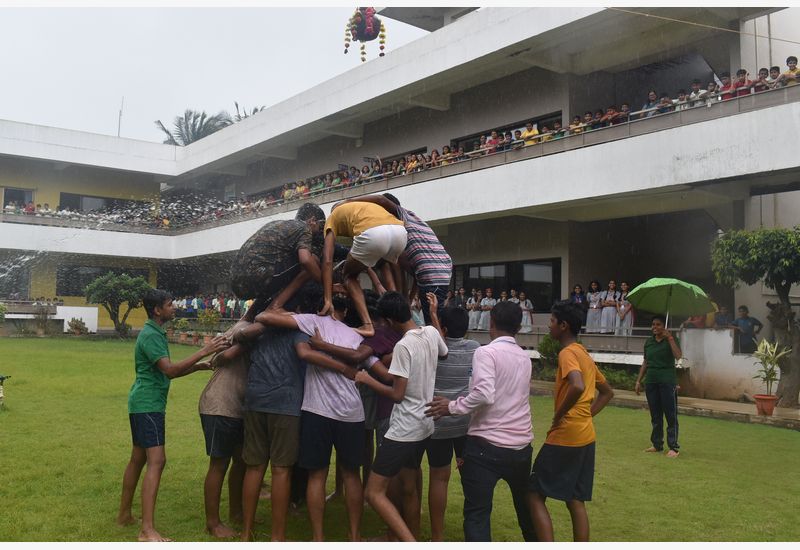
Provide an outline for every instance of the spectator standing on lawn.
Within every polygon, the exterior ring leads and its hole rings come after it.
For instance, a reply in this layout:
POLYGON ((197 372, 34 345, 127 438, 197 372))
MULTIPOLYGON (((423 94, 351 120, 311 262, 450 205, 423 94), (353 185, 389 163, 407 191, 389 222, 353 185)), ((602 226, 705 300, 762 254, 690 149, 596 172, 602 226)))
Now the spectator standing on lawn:
POLYGON ((558 357, 553 420, 546 439, 535 460, 530 477, 529 501, 533 522, 540 541, 550 542, 554 541, 552 521, 545 503, 548 497, 565 502, 571 516, 574 542, 589 542, 589 522, 585 505, 592 497, 595 457, 595 432, 592 419, 603 409, 613 396, 613 391, 587 351, 576 339, 581 327, 581 311, 574 303, 562 302, 553 306, 550 323, 550 336, 558 341, 562 347, 558 357), (595 398, 596 389, 600 394, 595 398))
POLYGON ((677 378, 675 362, 682 357, 680 343, 665 327, 666 318, 662 315, 655 315, 652 321, 652 335, 644 344, 644 360, 635 384, 635 392, 640 395, 642 380, 645 385, 645 391, 651 418, 651 446, 644 452, 662 452, 664 443, 663 421, 665 416, 667 421, 667 433, 668 457, 674 458, 679 456, 677 405, 677 378))
POLYGON ((522 313, 519 305, 504 301, 491 310, 490 333, 491 343, 474 351, 472 377, 469 393, 452 401, 442 396, 434 396, 426 413, 436 419, 446 416, 472 414, 467 434, 461 477, 464 499, 464 533, 466 542, 491 542, 491 525, 490 521, 495 486, 500 479, 505 480, 510 487, 518 522, 525 541, 535 541, 536 537, 527 500, 527 490, 532 454, 531 442, 533 438, 529 397, 531 362, 529 356, 516 342, 515 336, 520 327, 522 313))
MULTIPOLYGON (((444 542, 444 526, 448 484, 450 479, 453 456, 455 456, 457 469, 460 471, 463 461, 463 454, 470 418, 469 414, 460 416, 446 416, 434 421, 434 431, 426 445, 429 467, 429 485, 428 504, 430 516, 432 542, 444 542)), ((442 309, 441 330, 447 346, 447 356, 439 359, 436 369, 436 377, 434 395, 441 396, 453 400, 468 394, 474 352, 481 346, 478 342, 464 338, 468 324, 468 316, 465 310, 454 307, 442 309)))
POLYGON ((129 393, 128 408, 132 439, 132 453, 123 477, 121 500, 117 522, 122 525, 130 525, 136 521, 131 512, 132 502, 141 472, 147 464, 141 492, 142 504, 141 528, 138 537, 139 542, 162 542, 172 540, 163 536, 155 529, 154 520, 155 504, 161 477, 166 462, 165 445, 165 409, 171 379, 211 368, 207 363, 200 363, 201 359, 229 346, 227 339, 222 336, 214 338, 210 343, 188 357, 176 363, 170 360, 167 338, 162 325, 175 318, 175 306, 169 293, 159 289, 150 289, 143 298, 143 305, 148 317, 142 330, 138 335, 134 351, 136 377, 129 393))

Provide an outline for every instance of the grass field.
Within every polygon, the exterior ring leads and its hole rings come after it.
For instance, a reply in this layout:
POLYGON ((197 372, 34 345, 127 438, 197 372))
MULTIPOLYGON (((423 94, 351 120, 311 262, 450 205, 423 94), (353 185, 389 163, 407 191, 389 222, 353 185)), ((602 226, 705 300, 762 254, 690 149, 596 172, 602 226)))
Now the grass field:
MULTIPOLYGON (((60 339, 0 339, 0 374, 13 376, 6 384, 6 410, 0 413, 0 541, 135 541, 137 527, 117 527, 113 522, 118 508, 121 477, 131 449, 126 406, 128 391, 133 379, 132 342, 60 339)), ((649 419, 646 411, 609 407, 596 419, 598 438, 594 499, 588 506, 594 541, 795 541, 800 539, 800 524, 796 518, 800 479, 795 470, 800 449, 800 434, 789 430, 694 417, 681 417, 681 458, 674 460, 641 452, 648 445, 649 419)), ((211 541, 204 533, 202 485, 207 465, 196 402, 209 374, 205 372, 172 381, 167 416, 167 464, 160 490, 156 517, 160 531, 180 541, 211 541)), ((521 541, 507 487, 501 483, 496 491, 492 533, 496 541, 521 541)), ((463 499, 457 473, 451 480, 446 538, 463 541, 461 517, 463 499)), ((536 452, 552 414, 552 399, 532 397, 536 452)), ((345 510, 340 500, 329 505, 326 515, 327 540, 345 540, 345 510)), ((561 503, 551 502, 557 540, 570 540, 569 518, 561 503)), ((288 538, 298 541, 309 540, 306 516, 291 517, 288 538)), ((383 526, 374 512, 365 510, 362 533, 365 538, 380 535, 383 526)), ((258 540, 267 540, 269 502, 259 504, 258 540)), ((173 359, 190 354, 192 347, 172 346, 173 359)), ((426 504, 423 499, 423 539, 429 535, 426 504)), ((139 514, 138 492, 133 513, 139 514)))

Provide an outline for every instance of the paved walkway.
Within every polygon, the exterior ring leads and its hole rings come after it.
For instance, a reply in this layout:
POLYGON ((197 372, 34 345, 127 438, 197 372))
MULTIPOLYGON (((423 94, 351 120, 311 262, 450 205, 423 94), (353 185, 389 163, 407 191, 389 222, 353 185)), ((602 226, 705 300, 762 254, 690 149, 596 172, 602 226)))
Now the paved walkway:
MULTIPOLYGON (((800 409, 794 409, 776 408, 772 417, 757 416, 755 404, 703 399, 678 396, 678 408, 680 413, 686 415, 710 417, 747 423, 770 425, 800 431, 800 409)), ((637 396, 635 392, 615 389, 615 396, 610 404, 617 406, 631 408, 647 408, 647 403, 643 392, 637 396)), ((554 382, 532 380, 530 388, 531 395, 551 395, 554 387, 554 382)))

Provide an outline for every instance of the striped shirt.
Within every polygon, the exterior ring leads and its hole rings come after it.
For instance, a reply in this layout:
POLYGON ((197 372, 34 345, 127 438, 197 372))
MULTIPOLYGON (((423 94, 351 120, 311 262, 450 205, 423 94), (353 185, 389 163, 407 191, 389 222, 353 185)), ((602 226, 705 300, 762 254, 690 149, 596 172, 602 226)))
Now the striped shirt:
MULTIPOLYGON (((463 338, 445 338, 448 354, 446 358, 438 360, 435 383, 434 394, 445 397, 451 401, 468 394, 470 377, 472 372, 472 363, 474 352, 481 346, 478 342, 463 338)), ((465 436, 469 426, 470 414, 458 416, 445 416, 435 421, 435 429, 431 439, 447 439, 465 436)))
POLYGON ((426 223, 411 211, 398 206, 397 210, 405 224, 407 235, 407 245, 405 251, 413 273, 420 287, 431 286, 449 286, 452 273, 452 260, 434 232, 426 223))

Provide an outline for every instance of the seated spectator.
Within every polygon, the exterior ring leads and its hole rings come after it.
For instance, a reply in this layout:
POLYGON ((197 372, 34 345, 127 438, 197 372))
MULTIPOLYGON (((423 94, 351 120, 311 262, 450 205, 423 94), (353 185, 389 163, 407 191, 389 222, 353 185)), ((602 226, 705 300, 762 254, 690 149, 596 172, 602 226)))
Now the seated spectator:
POLYGON ((456 155, 456 160, 460 161, 465 160, 468 158, 465 151, 463 147, 459 147, 457 152, 456 155))
POLYGON ((553 123, 553 139, 559 139, 565 136, 566 129, 562 128, 562 124, 560 120, 558 120, 553 123))
POLYGON ((533 122, 527 122, 526 125, 525 130, 521 133, 521 137, 524 141, 524 145, 527 146, 532 145, 536 143, 536 138, 539 134, 538 129, 534 126, 533 122))
POLYGON ((722 72, 720 78, 722 85, 718 91, 721 97, 721 101, 726 101, 732 99, 735 95, 735 86, 728 72, 722 72))
POLYGON ((673 104, 676 111, 680 111, 685 110, 689 108, 689 100, 685 90, 683 89, 678 90, 677 99, 673 100, 673 104))
POLYGON ((705 315, 698 315, 694 316, 691 316, 680 325, 681 328, 705 328, 705 315))
POLYGON ((641 107, 643 112, 639 114, 639 118, 645 118, 654 116, 656 113, 656 109, 658 105, 658 93, 654 90, 649 90, 647 98, 647 102, 641 107))
POLYGON ((788 69, 787 71, 780 75, 778 82, 780 85, 787 86, 793 86, 800 83, 800 70, 797 66, 798 64, 798 60, 796 56, 789 56, 786 61, 788 69))
POLYGON ((407 171, 406 168, 405 159, 401 158, 398 163, 398 166, 396 175, 400 176, 405 175, 407 171))
POLYGON ((434 167, 433 162, 432 155, 425 155, 425 168, 428 169, 434 167))
POLYGON ((409 159, 406 164, 406 169, 407 173, 412 173, 416 171, 417 171, 417 167, 418 165, 417 161, 416 156, 412 155, 409 155, 408 158, 409 159))
POLYGON ((297 184, 295 188, 295 198, 307 197, 309 193, 309 189, 304 180, 300 180, 297 184))
POLYGON ((26 205, 23 210, 23 214, 28 215, 34 215, 36 212, 36 208, 33 202, 31 201, 26 204, 26 205))
POLYGON ((7 214, 12 214, 16 212, 16 206, 15 201, 10 201, 4 208, 4 212, 7 214))
POLYGON ((673 104, 671 99, 668 94, 662 94, 657 109, 658 114, 663 114, 671 112, 674 110, 673 104))
POLYGON ((733 85, 735 90, 735 97, 739 97, 751 94, 751 89, 754 83, 748 78, 749 75, 745 69, 739 69, 736 74, 736 80, 733 81, 733 85))
POLYGON ((503 139, 502 146, 504 151, 507 151, 511 149, 514 140, 512 135, 511 132, 505 132, 503 139))
POLYGON ((769 90, 771 86, 771 82, 769 80, 769 70, 766 68, 760 68, 759 70, 757 79, 753 81, 754 92, 758 93, 769 90))
POLYGON ((700 79, 694 79, 691 84, 691 91, 689 95, 690 106, 693 107, 699 106, 705 103, 706 96, 708 95, 708 91, 701 88, 701 83, 700 79))
POLYGON ((433 149, 430 156, 430 164, 431 168, 440 166, 441 162, 441 157, 437 149, 433 149))
POLYGON ((417 158, 417 166, 416 170, 419 172, 425 170, 426 166, 426 160, 424 155, 422 154, 418 154, 416 158, 417 158))

